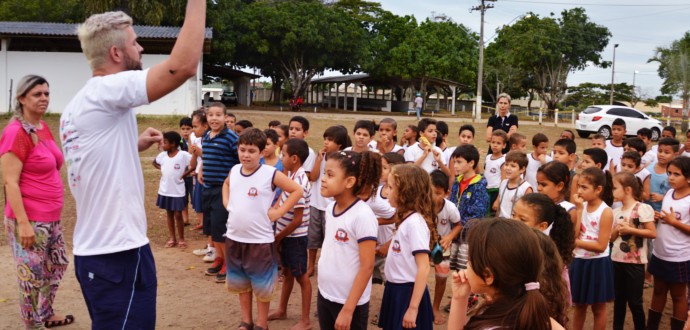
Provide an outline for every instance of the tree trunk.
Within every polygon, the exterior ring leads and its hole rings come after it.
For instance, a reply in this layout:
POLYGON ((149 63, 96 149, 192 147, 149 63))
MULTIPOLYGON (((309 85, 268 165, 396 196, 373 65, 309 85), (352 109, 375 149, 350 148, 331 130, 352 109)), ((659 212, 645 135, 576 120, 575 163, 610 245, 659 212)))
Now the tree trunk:
POLYGON ((282 78, 281 78, 276 75, 277 76, 271 77, 272 83, 273 104, 278 105, 281 103, 282 99, 282 86, 283 82, 282 78))
POLYGON ((528 112, 530 112, 532 108, 531 106, 534 96, 534 91, 533 89, 529 89, 528 92, 528 99, 527 106, 528 112))

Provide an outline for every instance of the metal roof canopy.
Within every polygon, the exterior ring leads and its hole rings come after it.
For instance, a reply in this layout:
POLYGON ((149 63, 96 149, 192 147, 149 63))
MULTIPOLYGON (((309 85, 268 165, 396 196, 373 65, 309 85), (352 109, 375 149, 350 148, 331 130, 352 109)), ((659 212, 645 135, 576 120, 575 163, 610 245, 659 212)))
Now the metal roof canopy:
POLYGON ((262 76, 250 73, 249 73, 231 68, 231 67, 215 65, 204 65, 203 68, 204 74, 223 78, 232 80, 238 78, 246 77, 250 79, 256 79, 262 76))

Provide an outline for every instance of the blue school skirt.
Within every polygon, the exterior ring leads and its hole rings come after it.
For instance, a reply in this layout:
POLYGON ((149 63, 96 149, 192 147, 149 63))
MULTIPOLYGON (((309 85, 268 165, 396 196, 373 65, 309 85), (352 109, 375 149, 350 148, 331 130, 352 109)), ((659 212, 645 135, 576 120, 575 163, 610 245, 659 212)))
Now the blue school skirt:
POLYGON ((614 300, 614 290, 613 269, 612 260, 608 257, 600 257, 602 258, 587 259, 575 258, 571 264, 569 269, 569 273, 572 295, 572 301, 574 305, 589 305, 597 303, 606 303, 614 300))
POLYGON ((181 211, 185 209, 187 205, 186 197, 175 197, 163 196, 159 194, 158 196, 156 205, 160 208, 169 211, 181 211))
POLYGON ((202 197, 203 185, 197 180, 195 180, 195 182, 192 194, 192 206, 195 212, 197 213, 201 213, 203 212, 202 203, 202 197))
POLYGON ((654 277, 664 281, 664 282, 673 284, 684 283, 690 283, 690 261, 672 262, 663 260, 653 255, 648 265, 648 270, 654 277))
MULTIPOLYGON (((404 316, 408 308, 414 287, 414 282, 404 283, 398 283, 386 282, 379 315, 379 320, 378 327, 385 329, 402 329, 402 324, 404 316)), ((426 288, 420 302, 418 312, 416 323, 416 329, 420 330, 433 329, 433 323, 434 319, 432 305, 428 288, 426 288)))

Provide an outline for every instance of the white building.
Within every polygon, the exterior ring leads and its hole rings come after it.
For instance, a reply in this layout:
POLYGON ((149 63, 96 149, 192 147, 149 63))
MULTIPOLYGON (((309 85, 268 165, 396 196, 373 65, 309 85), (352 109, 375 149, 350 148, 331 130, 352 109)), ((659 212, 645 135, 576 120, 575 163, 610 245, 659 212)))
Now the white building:
MULTIPOLYGON (((51 96, 49 112, 60 113, 71 99, 82 87, 91 76, 91 70, 82 52, 76 34, 77 24, 22 22, 0 22, 0 113, 10 109, 10 103, 14 98, 17 84, 22 77, 28 74, 36 74, 45 77, 50 84, 51 96)), ((137 108, 137 114, 189 114, 200 107, 202 98, 201 90, 202 64, 200 59, 197 74, 176 90, 163 98, 149 105, 137 108)), ((180 31, 179 27, 134 26, 139 42, 145 50, 142 59, 144 69, 165 61, 170 53, 180 31)), ((206 30, 204 53, 209 54, 212 33, 210 28, 206 30)))

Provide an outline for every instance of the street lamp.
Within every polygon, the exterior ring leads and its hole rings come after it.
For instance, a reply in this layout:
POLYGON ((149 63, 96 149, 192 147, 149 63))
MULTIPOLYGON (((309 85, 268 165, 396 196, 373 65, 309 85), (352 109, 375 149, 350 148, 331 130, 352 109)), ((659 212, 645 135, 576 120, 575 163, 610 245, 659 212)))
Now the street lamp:
POLYGON ((639 72, 638 70, 634 70, 632 86, 632 100, 630 101, 634 101, 635 97, 635 92, 636 94, 635 87, 635 82, 636 74, 640 73, 639 72))
POLYGON ((612 71, 611 85, 610 96, 610 104, 613 105, 614 95, 614 86, 615 66, 615 60, 616 48, 620 45, 615 43, 613 52, 612 71))

